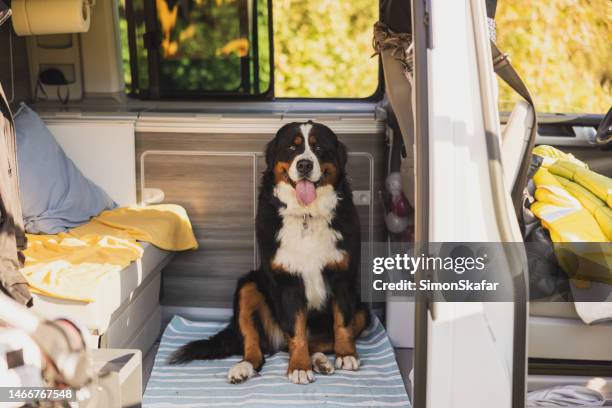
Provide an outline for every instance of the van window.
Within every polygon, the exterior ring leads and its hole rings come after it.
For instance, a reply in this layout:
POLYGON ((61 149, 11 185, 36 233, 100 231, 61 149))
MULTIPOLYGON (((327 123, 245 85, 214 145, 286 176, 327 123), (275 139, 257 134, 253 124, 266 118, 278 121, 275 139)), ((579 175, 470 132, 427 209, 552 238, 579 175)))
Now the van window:
POLYGON ((379 84, 378 69, 378 58, 370 58, 373 52, 372 45, 373 25, 378 19, 378 0, 353 0, 349 1, 321 0, 273 0, 275 68, 275 96, 284 97, 344 98, 365 98, 374 94, 379 84))
POLYGON ((150 98, 195 97, 206 95, 260 95, 269 91, 271 83, 271 57, 269 9, 269 0, 198 0, 190 1, 168 0, 121 0, 119 5, 124 67, 128 88, 133 95, 150 98))
MULTIPOLYGON (((558 113, 605 113, 610 107, 612 91, 612 25, 610 0, 553 0, 534 3, 530 0, 500 0, 496 13, 497 27, 497 40, 501 50, 509 54, 515 67, 525 81, 535 99, 536 108, 541 112, 558 113)), ((504 85, 500 90, 500 110, 510 111, 516 98, 510 88, 504 85)))
POLYGON ((368 98, 377 91, 379 83, 378 58, 371 58, 372 26, 378 18, 378 0, 355 0, 350 2, 319 0, 120 0, 119 8, 123 64, 127 91, 133 96, 152 99, 169 98, 194 98, 222 95, 251 95, 299 98, 368 98))

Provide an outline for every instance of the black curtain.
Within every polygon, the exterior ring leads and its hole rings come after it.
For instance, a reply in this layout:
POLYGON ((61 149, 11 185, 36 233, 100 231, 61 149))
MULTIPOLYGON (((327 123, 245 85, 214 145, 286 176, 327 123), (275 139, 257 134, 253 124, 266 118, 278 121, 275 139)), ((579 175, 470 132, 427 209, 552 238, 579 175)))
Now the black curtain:
MULTIPOLYGON (((397 32, 407 33, 412 31, 411 24, 411 0, 380 0, 380 21, 386 24, 392 31, 397 32)), ((495 17, 498 0, 485 0, 487 15, 490 19, 495 17)))
POLYGON ((411 0, 380 0, 380 21, 387 25, 392 31, 399 33, 409 33, 412 31, 411 22, 411 0))
POLYGON ((496 9, 498 0, 486 0, 486 6, 487 16, 492 19, 496 18, 495 17, 496 9))

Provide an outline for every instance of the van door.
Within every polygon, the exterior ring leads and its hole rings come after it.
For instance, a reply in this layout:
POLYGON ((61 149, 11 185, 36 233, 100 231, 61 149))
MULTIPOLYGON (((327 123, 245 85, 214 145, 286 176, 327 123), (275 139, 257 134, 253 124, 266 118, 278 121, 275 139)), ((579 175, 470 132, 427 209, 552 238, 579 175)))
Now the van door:
MULTIPOLYGON (((416 145, 417 202, 416 207, 416 242, 470 242, 493 243, 522 241, 510 197, 501 174, 500 129, 494 89, 495 83, 486 21, 485 2, 480 0, 453 1, 433 0, 413 3, 413 30, 415 47, 416 145)), ((467 303, 433 302, 427 293, 419 292, 416 309, 415 365, 413 402, 416 407, 466 407, 479 406, 516 407, 524 405, 525 380, 526 264, 524 251, 512 251, 520 245, 502 246, 504 263, 502 272, 513 289, 513 300, 505 302, 471 302, 467 303)), ((431 278, 424 271, 419 271, 416 278, 420 281, 431 278)))

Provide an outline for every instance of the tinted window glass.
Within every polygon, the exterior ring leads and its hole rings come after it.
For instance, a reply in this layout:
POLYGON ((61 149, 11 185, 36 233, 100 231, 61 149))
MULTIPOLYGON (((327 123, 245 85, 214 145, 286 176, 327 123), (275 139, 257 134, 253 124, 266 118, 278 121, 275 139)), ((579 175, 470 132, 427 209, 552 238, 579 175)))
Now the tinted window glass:
POLYGON ((378 0, 354 0, 350 1, 312 0, 120 0, 120 23, 123 45, 123 57, 126 84, 132 95, 153 99, 169 97, 198 97, 212 95, 262 95, 282 97, 348 98, 365 98, 374 94, 379 84, 378 58, 372 58, 372 27, 378 16, 378 0), (274 34, 274 84, 272 83, 271 30, 274 34), (274 22, 272 31, 270 19, 270 7, 273 11, 274 22))
POLYGON ((133 93, 149 97, 196 96, 210 94, 262 94, 268 91, 270 84, 270 49, 268 0, 122 0, 120 5, 124 63, 130 74, 126 79, 133 93))

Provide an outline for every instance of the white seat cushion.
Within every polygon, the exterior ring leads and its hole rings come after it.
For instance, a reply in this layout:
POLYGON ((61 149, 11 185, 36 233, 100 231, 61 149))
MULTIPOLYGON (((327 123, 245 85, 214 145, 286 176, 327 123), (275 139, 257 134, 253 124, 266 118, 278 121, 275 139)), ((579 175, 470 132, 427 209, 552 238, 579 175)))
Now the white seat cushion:
POLYGON ((116 279, 106 279, 99 288, 99 296, 95 302, 89 303, 59 299, 41 295, 35 295, 33 310, 47 318, 53 318, 64 317, 76 321, 88 329, 94 334, 103 335, 113 319, 113 313, 123 305, 131 302, 140 286, 153 274, 159 274, 161 270, 169 261, 174 253, 159 249, 148 243, 143 243, 144 253, 141 259, 132 263, 119 274, 116 279))
POLYGON ((549 317, 572 319, 580 319, 572 302, 553 302, 541 301, 543 302, 532 301, 529 306, 530 316, 549 317))
POLYGON ((578 315, 572 302, 554 302, 530 302, 530 308, 528 350, 529 357, 535 358, 612 361, 612 350, 609 340, 612 336, 612 323, 608 322, 591 325, 585 324, 578 315))
MULTIPOLYGON (((529 319, 528 338, 528 357, 533 358, 581 360, 612 361, 612 347, 610 347, 610 338, 612 338, 612 323, 606 323, 591 325, 584 324, 580 319, 561 317, 536 316, 531 315, 529 319)), ((559 307, 557 312, 564 314, 570 311, 563 311, 559 307)))

